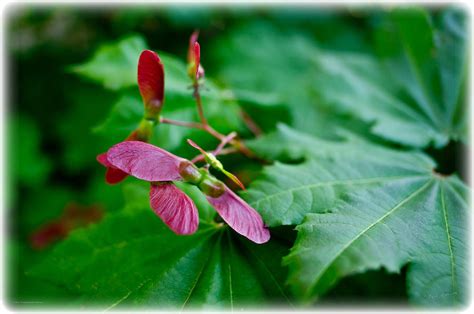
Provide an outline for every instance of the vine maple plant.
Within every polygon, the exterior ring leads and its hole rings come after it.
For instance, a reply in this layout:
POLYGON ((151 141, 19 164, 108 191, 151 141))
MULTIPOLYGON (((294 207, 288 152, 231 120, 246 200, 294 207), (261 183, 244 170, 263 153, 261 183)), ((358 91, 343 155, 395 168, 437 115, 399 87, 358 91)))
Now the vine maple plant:
POLYGON ((448 145, 468 145, 465 92, 468 58, 464 17, 456 9, 447 9, 434 14, 415 8, 399 8, 374 19, 374 51, 360 44, 359 49, 335 49, 338 43, 316 44, 310 34, 289 34, 267 22, 244 24, 225 34, 214 45, 218 84, 205 71, 197 31, 190 36, 186 63, 166 53, 150 51, 141 35, 131 36, 100 48, 89 61, 72 69, 76 73, 120 95, 106 120, 94 130, 110 139, 110 143, 96 159, 106 168, 105 182, 122 185, 125 208, 105 214, 101 221, 70 233, 40 264, 31 268, 27 274, 65 288, 77 302, 107 309, 124 306, 151 306, 174 309, 238 309, 277 305, 285 309, 318 304, 343 291, 346 283, 368 274, 382 275, 381 281, 367 281, 379 288, 388 283, 387 273, 403 280, 404 296, 411 306, 465 306, 469 293, 469 253, 470 189, 456 173, 446 173, 430 152, 444 153, 448 145))
POLYGON ((201 124, 170 120, 161 117, 160 113, 164 102, 164 86, 165 82, 163 66, 158 55, 150 50, 142 51, 138 65, 138 84, 145 107, 145 114, 137 129, 128 136, 125 141, 112 147, 107 153, 100 154, 96 159, 107 168, 106 181, 113 184, 121 181, 128 175, 151 182, 150 201, 151 206, 157 215, 177 234, 191 234, 197 231, 198 225, 198 214, 197 209, 192 200, 171 182, 181 180, 189 184, 196 185, 206 196, 208 200, 219 213, 226 223, 239 233, 257 243, 263 243, 269 241, 270 235, 258 213, 220 181, 210 174, 208 170, 210 166, 226 175, 243 188, 242 183, 232 174, 224 169, 216 157, 228 143, 233 143, 242 150, 244 146, 235 140, 236 132, 225 136, 214 130, 208 123, 205 117, 200 95, 200 80, 204 78, 204 70, 200 63, 200 47, 197 41, 197 33, 193 33, 190 40, 188 59, 188 73, 191 79, 201 124), (207 163, 202 168, 197 168, 193 163, 152 145, 141 143, 133 140, 148 141, 153 127, 161 122, 183 126, 196 127, 201 129, 221 140, 217 148, 211 153, 206 152, 192 141, 188 140, 191 145, 199 150, 207 163))

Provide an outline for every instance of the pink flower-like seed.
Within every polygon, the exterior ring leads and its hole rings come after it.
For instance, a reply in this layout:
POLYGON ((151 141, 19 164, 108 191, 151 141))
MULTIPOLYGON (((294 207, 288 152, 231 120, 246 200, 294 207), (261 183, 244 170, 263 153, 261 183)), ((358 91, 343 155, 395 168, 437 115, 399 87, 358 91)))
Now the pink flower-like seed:
POLYGON ((101 157, 107 163, 128 174, 143 180, 151 182, 150 204, 155 213, 177 234, 190 234, 196 232, 198 225, 198 211, 191 199, 174 185, 171 181, 183 181, 195 184, 205 193, 207 199, 227 224, 237 232, 256 243, 266 243, 270 238, 270 234, 261 217, 254 209, 222 183, 210 175, 206 173, 205 177, 198 177, 203 175, 192 163, 185 159, 174 155, 156 146, 138 141, 126 141, 117 144, 108 150, 105 156, 101 157))

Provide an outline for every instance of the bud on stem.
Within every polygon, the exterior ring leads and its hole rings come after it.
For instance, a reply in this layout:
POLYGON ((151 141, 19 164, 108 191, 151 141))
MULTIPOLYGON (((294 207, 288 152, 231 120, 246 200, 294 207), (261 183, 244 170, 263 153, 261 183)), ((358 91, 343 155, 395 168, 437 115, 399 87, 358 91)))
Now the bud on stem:
POLYGON ((148 142, 151 136, 153 131, 153 127, 156 125, 156 121, 150 120, 143 118, 135 132, 136 132, 136 136, 135 140, 146 142, 148 142))

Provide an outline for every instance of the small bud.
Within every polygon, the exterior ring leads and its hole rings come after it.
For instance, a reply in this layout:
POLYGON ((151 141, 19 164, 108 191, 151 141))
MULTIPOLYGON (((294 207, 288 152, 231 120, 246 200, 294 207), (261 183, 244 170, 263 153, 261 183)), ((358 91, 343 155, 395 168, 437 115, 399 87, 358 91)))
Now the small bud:
POLYGON ((189 41, 189 46, 188 50, 187 59, 188 63, 190 63, 194 61, 194 49, 193 51, 194 45, 197 41, 199 35, 199 31, 195 30, 191 35, 189 41))
POLYGON ((202 182, 199 183, 199 187, 204 194, 210 197, 215 198, 216 198, 222 195, 225 191, 225 187, 224 183, 223 183, 214 177, 210 175, 207 175, 202 182))
POLYGON ((200 52, 200 46, 197 41, 198 35, 198 31, 194 31, 190 38, 188 52, 188 76, 193 80, 194 84, 197 84, 197 81, 203 77, 204 77, 204 68, 201 66, 200 61, 201 57, 200 52))
POLYGON ((220 171, 224 171, 222 170, 224 169, 222 163, 211 153, 206 153, 204 156, 206 162, 213 168, 220 171))
POLYGON ((184 180, 185 181, 194 184, 198 184, 201 179, 202 181, 202 175, 198 168, 192 163, 187 160, 183 160, 179 165, 179 173, 184 180))
POLYGON ((206 162, 213 168, 221 172, 229 178, 240 187, 245 190, 245 187, 236 176, 229 172, 225 170, 221 162, 211 153, 209 153, 205 151, 198 145, 194 142, 188 138, 187 142, 193 147, 199 150, 203 155, 206 162))

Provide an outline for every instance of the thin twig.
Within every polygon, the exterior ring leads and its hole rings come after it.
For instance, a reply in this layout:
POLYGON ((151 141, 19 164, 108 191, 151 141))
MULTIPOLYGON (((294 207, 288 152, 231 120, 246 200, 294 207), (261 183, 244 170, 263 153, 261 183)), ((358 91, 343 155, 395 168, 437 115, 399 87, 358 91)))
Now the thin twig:
POLYGON ((213 155, 218 155, 219 153, 225 146, 227 144, 238 135, 237 134, 236 132, 232 132, 228 135, 222 140, 221 141, 217 147, 214 151, 213 155))
POLYGON ((199 86, 197 82, 194 86, 194 91, 193 95, 196 101, 199 117, 201 122, 204 126, 208 126, 208 122, 204 115, 202 103, 200 94, 199 90, 199 86))
POLYGON ((204 115, 202 103, 200 94, 199 90, 200 86, 196 83, 193 87, 194 87, 194 91, 193 95, 196 101, 199 117, 202 123, 179 121, 165 118, 161 117, 160 122, 167 124, 185 127, 198 129, 206 131, 209 134, 222 142, 228 143, 247 157, 254 159, 258 159, 254 153, 246 147, 244 143, 236 137, 238 135, 232 136, 231 140, 226 140, 226 136, 216 131, 213 127, 209 125, 207 120, 204 115))
MULTIPOLYGON (((239 152, 236 148, 232 147, 228 148, 225 148, 220 151, 219 154, 218 154, 214 156, 221 155, 227 155, 239 152)), ((200 154, 199 154, 190 161, 193 163, 199 162, 204 160, 204 155, 200 154)))
POLYGON ((179 126, 191 128, 194 128, 204 130, 206 129, 205 126, 200 123, 192 122, 181 121, 169 119, 161 117, 160 118, 160 122, 162 123, 179 126))
POLYGON ((259 137, 262 133, 262 131, 260 127, 257 124, 245 110, 241 109, 240 111, 242 119, 246 125, 249 130, 253 133, 255 137, 259 137))

